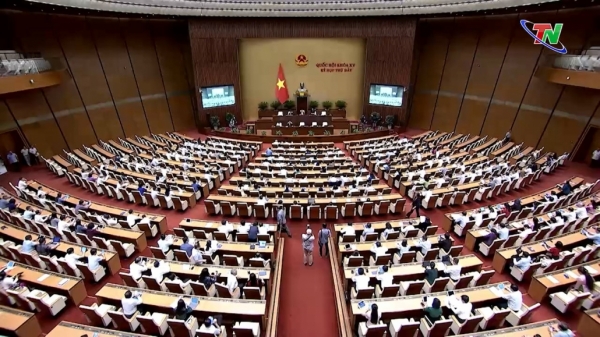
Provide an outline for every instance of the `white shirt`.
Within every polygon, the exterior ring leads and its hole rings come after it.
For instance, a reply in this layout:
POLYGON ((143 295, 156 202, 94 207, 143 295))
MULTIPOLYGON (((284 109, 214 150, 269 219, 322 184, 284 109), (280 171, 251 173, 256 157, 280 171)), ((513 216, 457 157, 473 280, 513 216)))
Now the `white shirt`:
POLYGON ((26 180, 20 180, 18 183, 18 188, 21 190, 25 190, 27 188, 27 184, 26 180))
POLYGON ((514 311, 518 311, 521 310, 522 305, 523 301, 522 294, 520 291, 515 291, 508 294, 502 296, 502 298, 506 299, 508 302, 508 308, 514 311))
POLYGON ((424 240, 418 240, 415 245, 420 248, 421 248, 421 252, 424 256, 431 248, 431 242, 428 240, 422 241, 424 240))
POLYGON ((449 265, 451 266, 446 266, 445 271, 445 272, 451 279, 455 281, 459 280, 461 272, 462 267, 459 265, 449 265))
POLYGON ((347 227, 343 227, 341 231, 343 235, 355 235, 355 230, 353 226, 345 226, 347 227))
POLYGON ((197 331, 204 333, 214 334, 214 336, 218 336, 221 334, 221 330, 213 325, 211 325, 207 328, 203 323, 198 329, 197 331))
POLYGON ((65 222, 64 220, 60 220, 57 226, 57 230, 62 234, 64 230, 68 228, 69 224, 70 223, 65 222))
POLYGON ((388 287, 393 285, 393 275, 387 272, 382 273, 384 274, 378 274, 376 278, 381 282, 381 287, 383 288, 388 287))
POLYGON ((72 269, 77 270, 77 263, 80 256, 74 253, 70 254, 67 254, 64 258, 65 261, 72 269))
POLYGON ((2 282, 2 288, 5 290, 7 290, 17 284, 17 282, 15 278, 13 277, 6 276, 2 282))
POLYGON ((366 275, 358 275, 353 277, 353 281, 355 282, 356 288, 358 290, 365 289, 369 287, 369 285, 370 277, 366 275))
POLYGON ((34 216, 34 220, 37 222, 44 222, 46 218, 47 217, 40 214, 34 216))
POLYGON ((592 155, 592 159, 595 160, 600 160, 600 148, 599 150, 595 150, 592 155))
POLYGON ((263 199, 258 199, 256 202, 257 205, 266 205, 266 201, 263 197, 263 199))
POLYGON ((224 225, 220 225, 217 230, 222 233, 228 234, 234 230, 233 225, 228 222, 224 225))
POLYGON ((575 213, 577 217, 578 218, 586 218, 587 216, 587 211, 585 207, 578 207, 575 209, 575 213))
POLYGON ((135 226, 135 221, 140 218, 137 215, 133 214, 128 214, 126 220, 129 226, 131 227, 135 226))
POLYGON ((227 287, 231 293, 238 287, 238 281, 236 276, 231 274, 230 273, 227 277, 227 284, 226 282, 227 287))
POLYGON ((247 223, 246 224, 242 226, 243 225, 238 226, 237 231, 238 234, 247 234, 251 224, 247 223))
POLYGON ((155 279, 158 283, 162 283, 165 274, 169 272, 170 272, 170 268, 168 264, 162 263, 161 262, 158 268, 154 267, 151 270, 151 277, 155 279))
POLYGON ((173 237, 170 235, 166 237, 165 240, 159 239, 158 241, 158 245, 161 250, 163 253, 167 253, 170 249, 170 247, 173 243, 173 237))
POLYGON ((88 258, 88 268, 93 271, 100 267, 100 266, 99 262, 103 260, 103 258, 99 255, 90 255, 88 258))
POLYGON ((140 279, 142 276, 142 272, 148 270, 148 266, 147 268, 142 261, 142 264, 136 263, 135 262, 131 264, 129 269, 130 271, 130 275, 136 280, 140 279))
POLYGON ((378 247, 374 244, 373 245, 371 248, 371 252, 373 252, 374 253, 376 257, 383 255, 385 255, 387 252, 387 248, 383 247, 384 246, 378 247))
POLYGON ((472 308, 472 304, 470 303, 463 303, 462 300, 458 299, 455 297, 449 297, 448 300, 448 305, 452 310, 455 314, 456 316, 462 320, 465 320, 469 318, 471 314, 472 308))
POLYGON ((123 314, 128 315, 133 315, 137 310, 137 306, 142 303, 141 295, 140 297, 122 298, 121 302, 122 304, 123 314))

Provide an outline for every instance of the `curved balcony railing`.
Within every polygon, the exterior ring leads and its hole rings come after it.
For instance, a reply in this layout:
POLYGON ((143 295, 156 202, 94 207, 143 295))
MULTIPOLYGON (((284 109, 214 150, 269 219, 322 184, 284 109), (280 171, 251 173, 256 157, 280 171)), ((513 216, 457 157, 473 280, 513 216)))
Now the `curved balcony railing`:
POLYGON ((578 71, 600 72, 600 55, 552 55, 548 61, 548 65, 554 68, 578 71))

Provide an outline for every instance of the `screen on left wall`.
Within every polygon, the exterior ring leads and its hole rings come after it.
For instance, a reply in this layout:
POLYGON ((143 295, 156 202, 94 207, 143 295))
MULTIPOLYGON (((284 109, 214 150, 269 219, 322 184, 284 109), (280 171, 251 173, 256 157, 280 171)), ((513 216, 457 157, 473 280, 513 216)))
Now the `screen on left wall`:
POLYGON ((226 85, 224 86, 201 87, 202 101, 202 108, 210 108, 217 107, 235 105, 234 85, 226 85))

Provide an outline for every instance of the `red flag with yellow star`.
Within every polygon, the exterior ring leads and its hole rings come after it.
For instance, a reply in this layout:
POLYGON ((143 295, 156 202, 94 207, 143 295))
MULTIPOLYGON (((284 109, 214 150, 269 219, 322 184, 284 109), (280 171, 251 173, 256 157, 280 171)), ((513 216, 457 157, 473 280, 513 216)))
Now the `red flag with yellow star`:
POLYGON ((289 99, 289 95, 287 85, 284 74, 283 69, 281 64, 280 63, 279 67, 276 86, 276 97, 281 104, 282 104, 289 99))

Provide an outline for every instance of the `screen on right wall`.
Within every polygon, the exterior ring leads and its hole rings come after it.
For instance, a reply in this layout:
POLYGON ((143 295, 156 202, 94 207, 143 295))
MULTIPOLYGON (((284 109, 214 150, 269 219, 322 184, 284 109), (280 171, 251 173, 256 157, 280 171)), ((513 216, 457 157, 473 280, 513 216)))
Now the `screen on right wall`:
POLYGON ((401 107, 404 89, 402 86, 387 85, 377 84, 371 84, 370 87, 369 104, 383 105, 388 106, 401 107))

